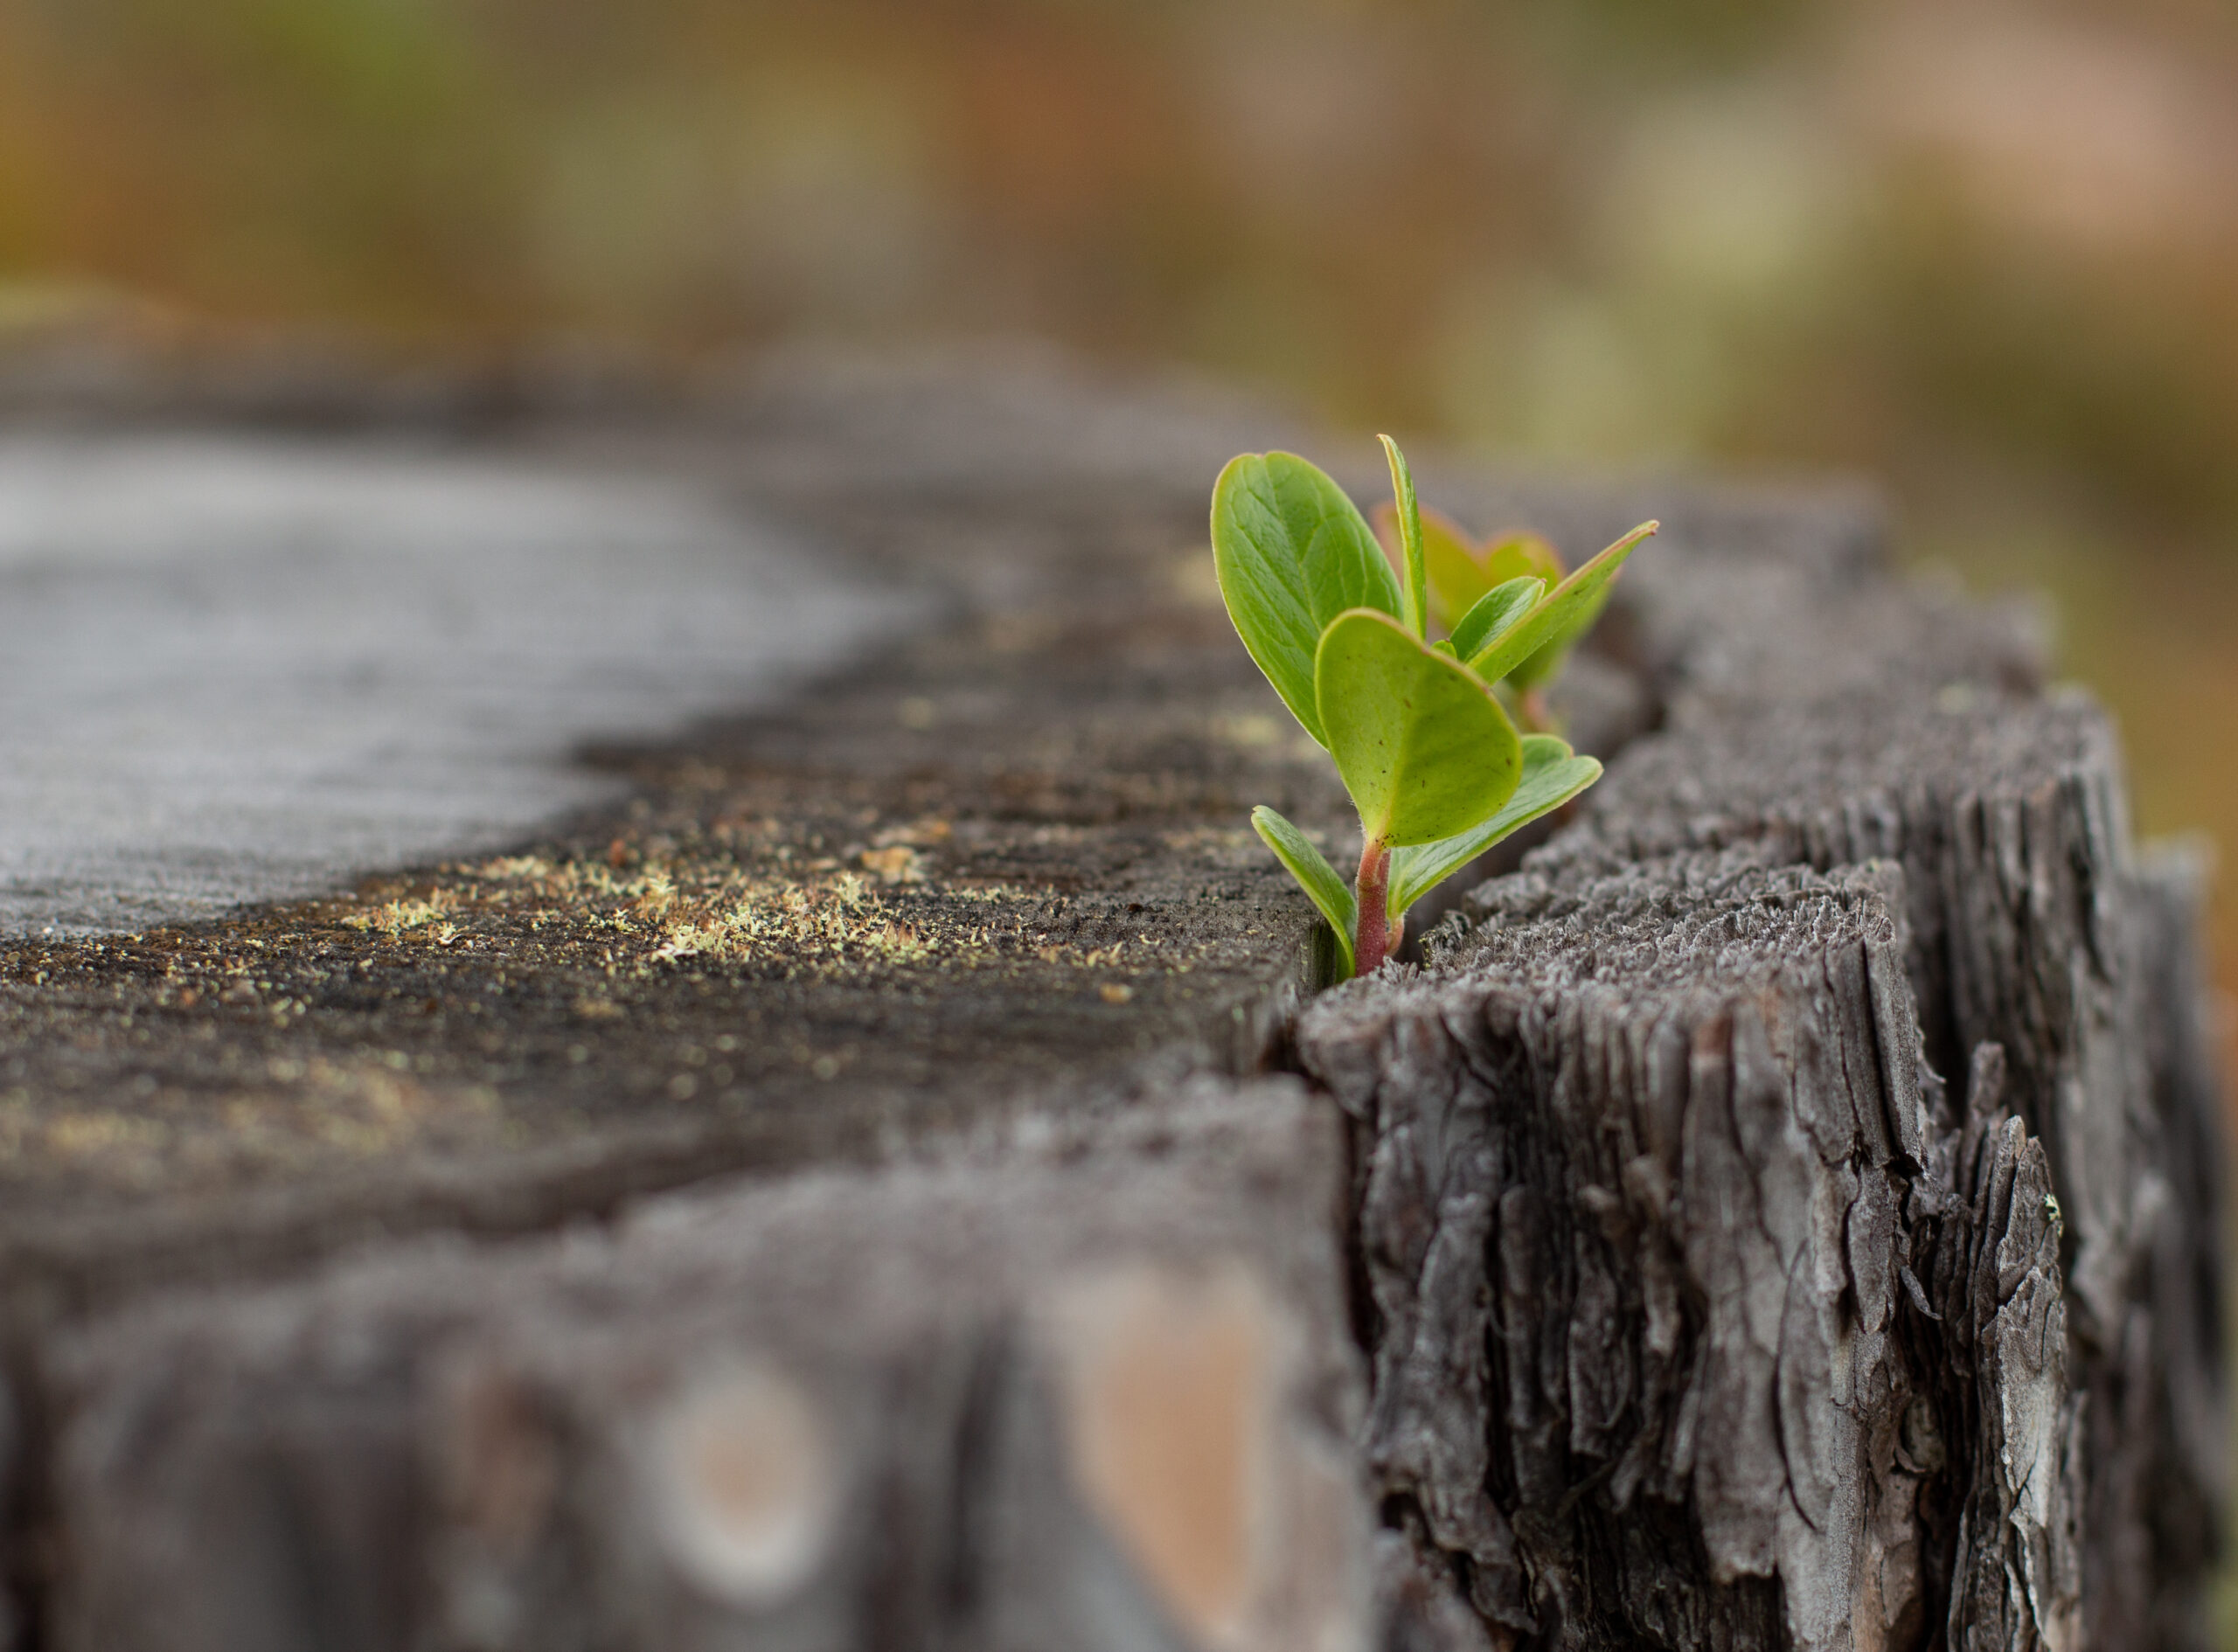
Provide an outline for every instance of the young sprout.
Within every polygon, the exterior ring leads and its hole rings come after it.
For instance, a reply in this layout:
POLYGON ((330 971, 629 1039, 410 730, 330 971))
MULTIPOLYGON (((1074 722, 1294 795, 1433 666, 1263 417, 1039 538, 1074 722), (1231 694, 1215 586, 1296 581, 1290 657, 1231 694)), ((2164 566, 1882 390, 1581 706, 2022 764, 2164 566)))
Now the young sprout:
MULTIPOLYGON (((1479 546, 1449 518, 1432 510, 1421 510, 1419 534, 1433 617, 1452 636, 1490 593, 1531 579, 1559 591, 1567 571, 1552 544, 1535 533, 1518 530, 1495 535, 1479 546)), ((1611 587, 1605 580, 1588 596, 1571 604, 1560 621, 1531 653, 1506 665, 1496 679, 1513 691, 1522 722, 1526 729, 1551 732, 1553 725, 1545 697, 1566 661, 1570 649, 1596 622, 1611 587)), ((1380 541, 1394 561, 1404 556, 1404 534, 1396 504, 1378 505, 1373 521, 1380 541)), ((1635 541, 1653 524, 1630 536, 1635 541)))
POLYGON ((1573 641, 1593 619, 1626 557, 1658 524, 1645 523, 1565 579, 1526 571, 1489 585, 1452 619, 1446 640, 1428 639, 1434 573, 1427 564, 1424 523, 1406 462, 1395 442, 1382 437, 1393 481, 1404 585, 1357 508, 1331 478, 1305 460, 1285 453, 1239 455, 1222 470, 1213 496, 1212 531, 1218 578, 1227 607, 1247 649, 1306 732, 1331 754, 1360 818, 1364 844, 1350 886, 1296 827, 1264 805, 1254 810, 1253 825, 1335 931, 1342 978, 1378 969, 1400 944, 1407 908, 1438 883, 1519 828, 1574 797, 1599 777, 1602 765, 1549 733, 1519 734, 1491 686, 1573 641))

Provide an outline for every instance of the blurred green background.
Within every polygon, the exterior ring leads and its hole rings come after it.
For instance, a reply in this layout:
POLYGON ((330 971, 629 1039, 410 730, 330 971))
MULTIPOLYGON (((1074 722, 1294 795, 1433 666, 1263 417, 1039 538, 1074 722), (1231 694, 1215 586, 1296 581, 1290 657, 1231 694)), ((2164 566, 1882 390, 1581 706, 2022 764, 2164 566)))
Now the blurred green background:
MULTIPOLYGON (((2238 16, 2227 0, 1892 3, 1880 0, 0 0, 0 329, 35 326, 95 296, 209 323, 327 327, 402 351, 483 356, 560 335, 676 357, 808 333, 865 340, 1038 333, 1117 361, 1189 364, 1297 398, 1325 417, 1560 462, 1863 470, 1898 502, 1908 550, 1987 587, 2040 585, 2057 600, 2066 667, 2092 682, 2123 717, 2146 830, 2201 827, 2238 843, 2238 16)), ((2238 910, 2226 897, 2216 928, 2224 981, 2238 980, 2238 910)))

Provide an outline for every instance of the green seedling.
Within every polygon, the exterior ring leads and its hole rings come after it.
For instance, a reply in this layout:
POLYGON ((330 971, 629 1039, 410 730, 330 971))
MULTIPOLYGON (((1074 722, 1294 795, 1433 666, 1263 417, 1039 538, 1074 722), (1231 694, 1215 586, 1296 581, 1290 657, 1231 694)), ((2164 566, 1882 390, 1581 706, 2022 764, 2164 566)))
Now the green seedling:
MULTIPOLYGON (((1553 545, 1540 536, 1523 531, 1498 534, 1479 545, 1452 521, 1434 510, 1420 510, 1418 532, 1431 612, 1463 659, 1480 655, 1486 629, 1512 624, 1510 606, 1538 582, 1532 628, 1511 629, 1498 655, 1484 657, 1479 674, 1512 690, 1525 728, 1547 732, 1553 722, 1545 697, 1574 646, 1596 622, 1609 594, 1615 573, 1634 545, 1656 526, 1645 524, 1571 573, 1553 545)), ((1394 560, 1407 557, 1401 510, 1394 504, 1377 507, 1375 526, 1380 544, 1394 560)))
POLYGON ((1437 884, 1525 824, 1567 802, 1599 778, 1601 763, 1547 732, 1519 733, 1492 685, 1582 634, 1631 549, 1658 525, 1649 522, 1565 579, 1552 559, 1500 561, 1496 581, 1479 578, 1487 566, 1449 525, 1421 511, 1403 455, 1383 437, 1395 496, 1391 515, 1400 555, 1396 571, 1366 519, 1336 482, 1306 460, 1284 453, 1240 455, 1224 469, 1213 490, 1212 531, 1218 581, 1245 647, 1308 734, 1331 755, 1359 815, 1363 842, 1358 871, 1349 885, 1301 830, 1268 807, 1254 809, 1253 825, 1327 920, 1337 938, 1340 978, 1380 968, 1401 941, 1407 909, 1437 884), (1428 635, 1433 601, 1449 615, 1447 637, 1433 642, 1428 635), (1430 520, 1444 538, 1435 553, 1428 547, 1430 520), (1441 585, 1438 559, 1455 562, 1441 585))

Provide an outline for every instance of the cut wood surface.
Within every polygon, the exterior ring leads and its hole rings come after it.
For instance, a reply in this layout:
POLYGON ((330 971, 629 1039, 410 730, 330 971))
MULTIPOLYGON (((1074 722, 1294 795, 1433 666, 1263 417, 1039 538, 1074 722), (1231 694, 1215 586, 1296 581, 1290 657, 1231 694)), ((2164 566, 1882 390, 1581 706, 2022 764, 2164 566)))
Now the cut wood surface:
POLYGON ((1565 684, 1573 737, 1611 767, 1568 829, 1473 892, 1446 892, 1420 964, 1314 996, 1309 914, 1245 819, 1263 801, 1342 848, 1343 793, 1244 656, 1213 590, 1203 518, 1212 475, 1236 450, 1300 444, 1370 498, 1378 471, 1235 402, 1097 383, 1046 362, 776 363, 735 379, 379 383, 280 362, 231 374, 59 349, 0 364, 0 406, 19 427, 93 433, 316 424, 339 446, 407 433, 479 459, 712 486, 854 582, 908 593, 931 621, 784 706, 586 756, 631 795, 497 855, 379 871, 352 890, 129 936, 0 943, 0 1300, 9 1353, 7 1586, 16 1644, 66 1649, 1167 1648, 1218 1652, 1512 1647, 2195 1648, 2221 1517, 2220 1107, 2195 951, 2198 868, 2130 846, 2115 739, 2086 698, 2048 691, 2026 626, 1892 575, 1869 503, 1847 493, 1538 483, 1423 464, 1424 494, 1479 530, 1528 523, 1576 556, 1651 514, 1665 523, 1565 684))

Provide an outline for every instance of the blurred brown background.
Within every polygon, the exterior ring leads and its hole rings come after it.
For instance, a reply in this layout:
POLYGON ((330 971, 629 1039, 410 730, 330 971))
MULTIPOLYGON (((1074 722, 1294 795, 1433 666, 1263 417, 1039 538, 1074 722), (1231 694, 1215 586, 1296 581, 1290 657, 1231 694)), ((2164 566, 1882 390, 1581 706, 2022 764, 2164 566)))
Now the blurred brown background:
MULTIPOLYGON (((1865 470, 1898 501, 1908 552, 1989 588, 2034 583, 2057 600, 2065 663, 2115 704, 2126 727, 2146 830, 2202 827, 2238 843, 2238 10, 2222 0, 1915 5, 1876 0, 0 0, 0 336, 103 305, 210 324, 324 328, 407 355, 482 357, 561 336, 676 357, 806 333, 873 341, 1030 332, 1117 360, 1190 364, 1287 394, 1345 426, 1391 427, 1554 462, 1865 470)), ((2225 895, 2219 932, 2224 981, 2238 980, 2238 908, 2225 895)))

